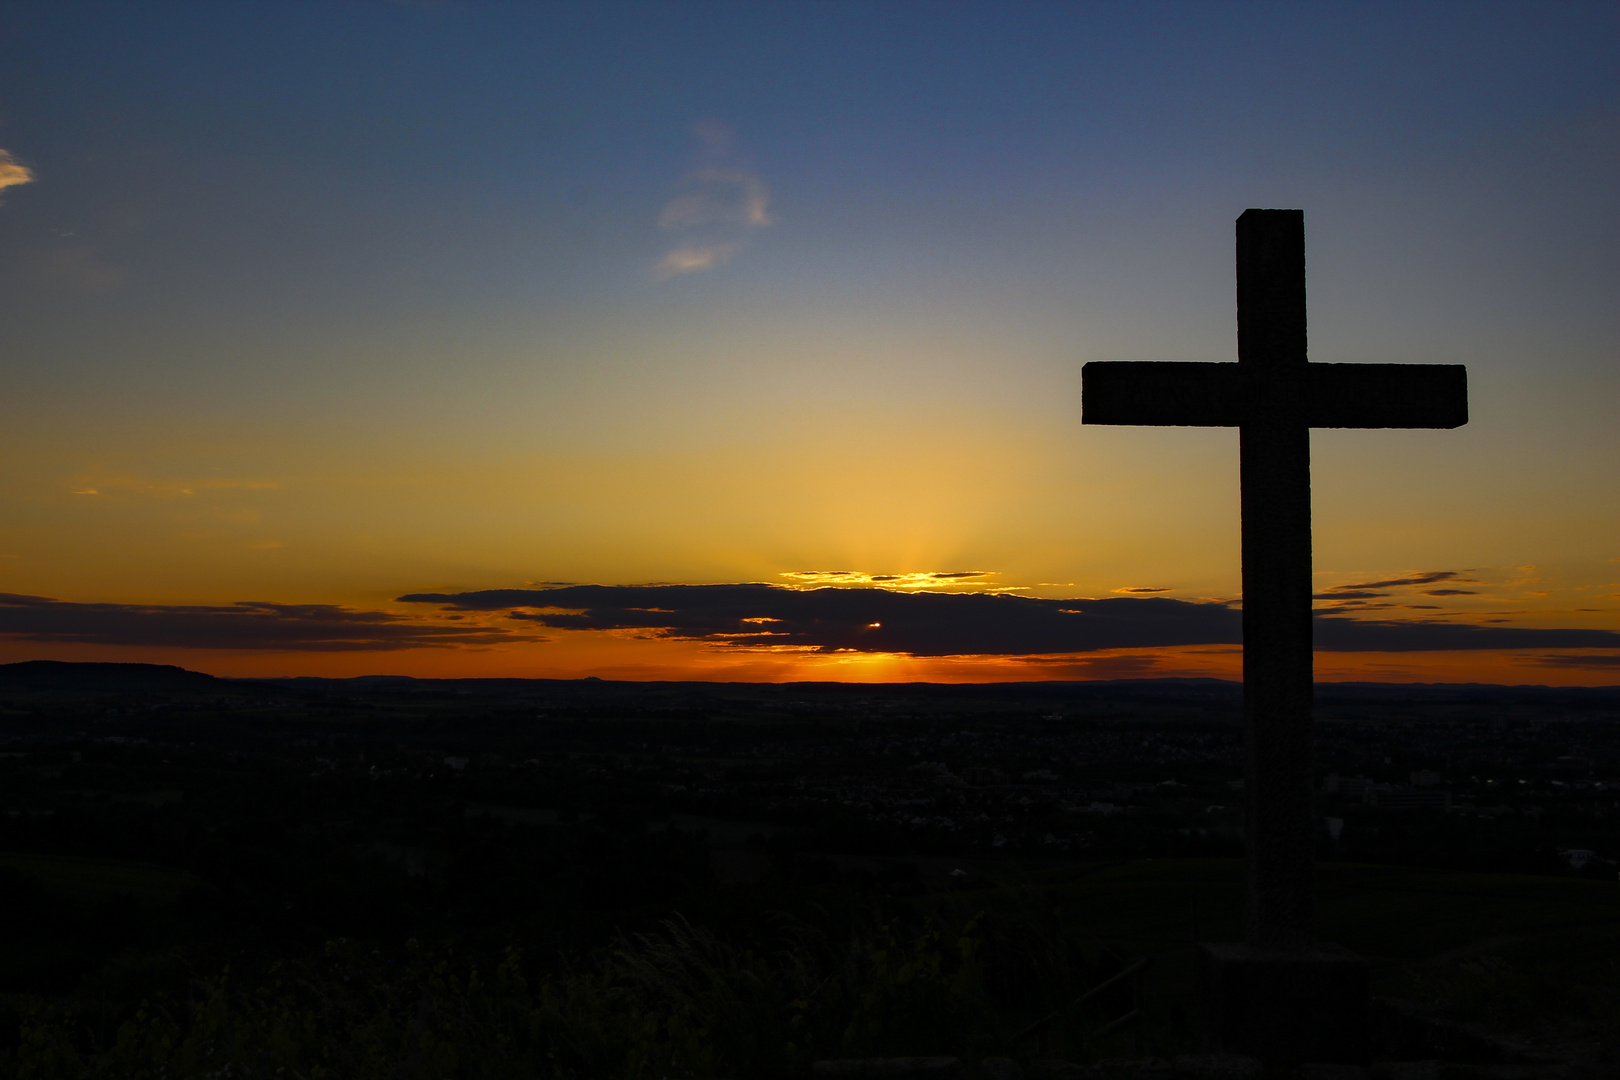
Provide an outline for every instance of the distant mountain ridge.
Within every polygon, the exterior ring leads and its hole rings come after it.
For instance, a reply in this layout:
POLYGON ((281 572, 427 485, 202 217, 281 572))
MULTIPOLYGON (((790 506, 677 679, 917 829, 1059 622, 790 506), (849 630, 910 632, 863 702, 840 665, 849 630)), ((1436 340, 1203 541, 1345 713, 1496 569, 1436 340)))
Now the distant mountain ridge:
MULTIPOLYGON (((780 688, 780 692, 817 690, 861 692, 878 697, 912 690, 932 694, 956 692, 968 696, 998 693, 1028 694, 1099 691, 1132 692, 1202 692, 1237 698, 1242 684, 1235 680, 1177 677, 1088 680, 1011 681, 998 683, 844 683, 819 679, 771 683, 724 683, 674 680, 619 681, 588 677, 576 679, 534 678, 420 678, 402 675, 370 675, 347 677, 294 676, 247 678, 222 678, 172 665, 133 663, 35 660, 0 665, 0 692, 116 693, 197 691, 229 694, 248 692, 249 688, 315 691, 354 689, 386 690, 389 686, 494 691, 524 687, 574 688, 580 691, 644 693, 683 687, 718 691, 725 687, 780 688)), ((1620 697, 1620 686, 1554 687, 1527 684, 1340 682, 1316 684, 1318 698, 1362 694, 1421 693, 1491 693, 1620 697)))
POLYGON ((0 665, 0 691, 91 692, 171 691, 218 689, 227 684, 211 675, 188 670, 178 666, 137 663, 73 662, 36 660, 0 665))

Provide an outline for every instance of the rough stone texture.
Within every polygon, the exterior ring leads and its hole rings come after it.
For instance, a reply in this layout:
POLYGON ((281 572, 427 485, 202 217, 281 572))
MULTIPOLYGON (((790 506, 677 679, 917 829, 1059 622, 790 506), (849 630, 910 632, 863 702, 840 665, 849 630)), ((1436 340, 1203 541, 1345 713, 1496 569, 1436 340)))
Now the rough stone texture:
POLYGON ((992 1057, 981 1060, 980 1071, 987 1080, 1024 1080, 1024 1073, 1018 1062, 1011 1058, 999 1057, 992 1057))
POLYGON ((1307 951, 1263 949, 1241 944, 1207 944, 1200 946, 1199 969, 1201 988, 1203 1041, 1208 1049, 1253 1056, 1269 1064, 1283 1065, 1310 1062, 1359 1065, 1369 1061, 1369 970, 1367 961, 1337 946, 1321 945, 1307 951))
POLYGON ((1262 1064, 1258 1059, 1236 1054, 1211 1053, 1179 1056, 1172 1060, 1172 1070, 1175 1080, 1260 1080, 1262 1073, 1262 1064))
POLYGON ((829 1080, 939 1080, 957 1080, 962 1074, 962 1065, 959 1059, 952 1057, 899 1057, 893 1058, 841 1059, 817 1061, 812 1068, 812 1076, 829 1080))

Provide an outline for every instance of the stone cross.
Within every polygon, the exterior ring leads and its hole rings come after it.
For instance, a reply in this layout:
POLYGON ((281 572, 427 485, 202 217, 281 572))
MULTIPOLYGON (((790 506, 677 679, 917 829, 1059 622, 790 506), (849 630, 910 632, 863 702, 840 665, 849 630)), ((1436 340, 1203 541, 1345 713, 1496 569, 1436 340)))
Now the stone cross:
POLYGON ((1314 943, 1314 821, 1311 716, 1313 688, 1309 428, 1454 428, 1467 423, 1466 370, 1462 365, 1308 364, 1303 211, 1249 208, 1236 225, 1238 363, 1094 362, 1083 365, 1083 424, 1233 426, 1240 429, 1244 687, 1247 815, 1247 935, 1251 947, 1304 951, 1314 943))

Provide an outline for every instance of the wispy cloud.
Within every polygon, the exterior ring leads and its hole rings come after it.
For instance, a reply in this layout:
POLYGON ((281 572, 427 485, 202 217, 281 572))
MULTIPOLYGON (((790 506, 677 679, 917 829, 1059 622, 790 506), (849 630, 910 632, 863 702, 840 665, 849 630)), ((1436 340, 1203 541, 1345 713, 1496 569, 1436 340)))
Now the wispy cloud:
MULTIPOLYGON (((1387 595, 1373 590, 1459 582, 1472 583, 1475 579, 1464 577, 1469 571, 1429 571, 1401 577, 1345 584, 1331 587, 1328 591, 1316 594, 1315 599, 1359 599, 1387 595)), ((1426 595, 1449 595, 1470 594, 1466 590, 1430 590, 1426 595)))
POLYGON ((662 276, 671 276, 689 272, 712 269, 726 263, 742 246, 736 243, 718 243, 706 245, 684 245, 667 252, 658 267, 662 276))
POLYGON ((1045 674, 1060 678, 1095 679, 1122 679, 1149 678, 1164 674, 1165 657, 1157 654, 1134 654, 1120 655, 1107 654, 1094 656, 1026 657, 1023 662, 1036 667, 1045 674))
POLYGON ((716 268, 726 263, 741 250, 752 233, 771 224, 768 190, 760 178, 747 167, 734 150, 735 135, 729 127, 714 120, 696 124, 692 130, 699 143, 698 163, 680 179, 678 193, 663 205, 656 219, 657 228, 676 237, 678 242, 661 258, 657 271, 664 277, 716 268))
POLYGON ((1548 654, 1527 658, 1526 662, 1535 666, 1568 669, 1604 671, 1620 668, 1620 653, 1599 654, 1572 653, 1568 654, 1548 654))
POLYGON ((697 188, 671 199, 660 212, 657 223, 660 229, 690 228, 718 224, 739 224, 751 227, 762 227, 772 223, 768 211, 768 195, 762 182, 750 173, 737 169, 699 169, 688 175, 683 182, 697 188))
POLYGON ((243 478, 218 477, 195 479, 153 479, 126 473, 94 472, 87 471, 71 478, 70 494, 107 496, 116 495, 147 497, 165 499, 190 497, 205 493, 232 491, 254 491, 278 489, 282 486, 279 481, 243 478))
POLYGON ((0 148, 0 192, 7 188, 23 185, 34 181, 35 177, 30 169, 19 161, 8 151, 0 148))
POLYGON ((1453 587, 1465 583, 1480 584, 1477 578, 1465 576, 1475 571, 1456 571, 1428 571, 1369 581, 1360 581, 1333 586, 1312 596, 1314 600, 1328 602, 1332 607, 1318 608, 1318 612, 1348 612, 1401 607, 1416 610, 1442 610, 1433 604, 1397 603, 1399 599, 1422 597, 1458 597, 1479 595, 1476 590, 1453 587))

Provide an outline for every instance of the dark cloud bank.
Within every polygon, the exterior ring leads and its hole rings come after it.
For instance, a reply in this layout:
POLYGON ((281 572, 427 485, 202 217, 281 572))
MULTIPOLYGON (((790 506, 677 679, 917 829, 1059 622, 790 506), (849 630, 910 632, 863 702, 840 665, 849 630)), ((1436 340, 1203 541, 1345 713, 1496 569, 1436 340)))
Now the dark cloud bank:
POLYGON ((320 604, 292 605, 263 602, 242 602, 222 606, 144 605, 72 602, 15 594, 0 594, 0 635, 45 642, 274 651, 384 651, 428 647, 479 646, 536 638, 498 630, 431 623, 385 612, 367 612, 320 604))
MULTIPOLYGON (((482 647, 543 640, 539 629, 631 631, 650 638, 693 640, 735 648, 794 647, 808 650, 906 653, 919 656, 986 655, 1041 657, 1081 654, 1105 649, 1240 645, 1241 612, 1227 603, 1136 597, 1056 600, 981 593, 911 593, 872 588, 797 589, 767 584, 574 586, 404 595, 399 601, 435 605, 454 614, 428 618, 318 604, 299 605, 253 602, 208 606, 82 603, 0 593, 0 636, 44 642, 266 651, 389 651, 420 648, 482 647), (494 627, 459 621, 465 613, 506 614, 507 626, 494 627)), ((1620 648, 1620 633, 1602 630, 1517 628, 1425 620, 1359 620, 1322 612, 1316 619, 1315 642, 1323 650, 1404 652, 1442 650, 1620 648)), ((1603 666, 1604 657, 1545 657, 1542 662, 1557 666, 1603 666)))
MULTIPOLYGON (((809 649, 907 653, 920 656, 1064 654, 1102 649, 1241 644, 1241 613, 1230 604, 1161 598, 1043 599, 996 594, 907 593, 857 588, 794 589, 766 584, 598 586, 411 594, 398 598, 405 602, 437 604, 458 612, 510 612, 510 617, 560 630, 630 630, 652 637, 702 640, 726 646, 795 646, 809 649)), ((1315 644, 1330 651, 1406 651, 1620 647, 1620 633, 1602 630, 1513 628, 1419 620, 1357 621, 1325 614, 1316 617, 1315 644)))

